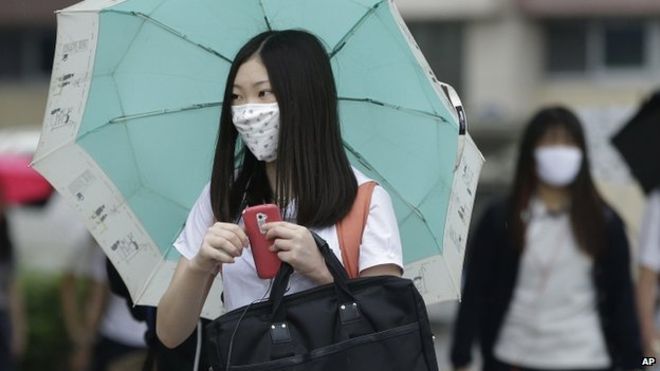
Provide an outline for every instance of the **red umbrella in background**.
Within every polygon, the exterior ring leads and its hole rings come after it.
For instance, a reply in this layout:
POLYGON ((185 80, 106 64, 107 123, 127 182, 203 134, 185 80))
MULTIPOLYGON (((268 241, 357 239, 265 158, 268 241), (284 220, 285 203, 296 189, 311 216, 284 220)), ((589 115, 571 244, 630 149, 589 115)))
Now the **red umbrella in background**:
POLYGON ((30 155, 4 153, 0 155, 0 191, 4 203, 9 205, 39 203, 48 199, 53 192, 53 188, 42 176, 29 166, 31 159, 30 155))

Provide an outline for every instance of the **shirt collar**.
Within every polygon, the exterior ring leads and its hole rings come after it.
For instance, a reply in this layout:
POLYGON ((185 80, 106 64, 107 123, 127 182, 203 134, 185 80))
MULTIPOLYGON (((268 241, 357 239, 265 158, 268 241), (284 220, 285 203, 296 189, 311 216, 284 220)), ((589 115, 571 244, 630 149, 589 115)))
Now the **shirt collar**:
POLYGON ((556 211, 549 211, 545 203, 536 195, 531 197, 528 208, 531 218, 557 217, 566 215, 568 211, 568 207, 563 208, 562 210, 556 211))

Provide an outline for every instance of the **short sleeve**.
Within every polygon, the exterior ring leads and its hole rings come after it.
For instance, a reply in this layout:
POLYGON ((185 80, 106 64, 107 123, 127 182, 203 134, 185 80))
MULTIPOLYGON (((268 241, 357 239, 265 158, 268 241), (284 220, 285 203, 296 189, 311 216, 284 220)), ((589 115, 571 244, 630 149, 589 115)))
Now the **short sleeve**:
POLYGON ((190 211, 183 229, 173 245, 181 255, 188 259, 192 259, 196 255, 200 248, 207 229, 215 222, 210 200, 210 183, 205 186, 197 200, 190 211))
POLYGON ((389 194, 380 186, 376 186, 373 192, 368 216, 360 247, 359 270, 361 271, 374 266, 385 264, 394 264, 403 269, 402 256, 402 250, 397 221, 389 194))
POLYGON ((649 195, 647 206, 640 231, 639 250, 639 264, 656 272, 660 272, 660 190, 656 190, 649 195))

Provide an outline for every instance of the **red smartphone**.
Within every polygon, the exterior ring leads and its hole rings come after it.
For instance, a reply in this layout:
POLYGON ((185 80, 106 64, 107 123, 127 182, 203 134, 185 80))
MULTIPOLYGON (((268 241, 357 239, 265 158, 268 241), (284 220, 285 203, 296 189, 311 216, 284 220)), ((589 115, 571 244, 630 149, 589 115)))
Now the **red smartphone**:
POLYGON ((267 279, 275 277, 280 267, 281 262, 276 253, 269 250, 274 241, 267 239, 263 230, 263 225, 267 223, 274 222, 282 220, 279 209, 275 204, 265 204, 246 208, 242 214, 247 235, 249 239, 258 276, 263 279, 267 279))

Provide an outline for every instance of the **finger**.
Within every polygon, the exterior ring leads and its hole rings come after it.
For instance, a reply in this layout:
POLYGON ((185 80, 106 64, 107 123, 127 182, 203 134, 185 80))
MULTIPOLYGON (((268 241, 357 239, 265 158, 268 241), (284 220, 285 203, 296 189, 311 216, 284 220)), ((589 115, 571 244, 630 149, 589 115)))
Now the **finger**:
POLYGON ((284 227, 289 229, 296 230, 300 227, 296 224, 284 221, 278 221, 276 222, 272 222, 266 223, 265 222, 264 227, 266 230, 279 227, 284 227))
POLYGON ((289 251, 293 249, 294 245, 294 244, 291 240, 279 239, 275 239, 275 240, 273 244, 270 248, 271 251, 289 251))
POLYGON ((229 231, 237 235, 241 242, 241 245, 246 246, 250 242, 244 230, 240 226, 236 225, 238 224, 217 222, 212 227, 213 230, 216 231, 224 230, 229 231))
POLYGON ((214 260, 218 262, 225 263, 234 263, 235 261, 234 257, 229 255, 225 251, 214 249, 209 249, 208 252, 209 257, 214 260))
POLYGON ((208 229, 210 233, 217 236, 221 236, 232 242, 239 249, 247 246, 249 241, 242 228, 237 225, 228 223, 215 223, 217 224, 208 229))
POLYGON ((231 225, 233 226, 229 229, 240 239, 242 246, 247 247, 249 243, 249 239, 244 229, 238 225, 234 224, 231 225))
POLYGON ((289 251, 279 251, 277 254, 278 258, 282 261, 291 264, 292 262, 294 257, 293 252, 289 251))
POLYGON ((234 231, 230 230, 224 230, 224 229, 219 231, 215 234, 216 236, 225 238, 228 241, 237 249, 241 251, 243 247, 244 247, 243 242, 240 237, 234 231))
POLYGON ((267 239, 275 239, 279 238, 284 239, 292 239, 298 236, 298 232, 284 226, 277 226, 267 231, 266 236, 267 239))
POLYGON ((236 246, 230 241, 225 238, 226 237, 210 234, 206 237, 206 241, 209 246, 215 250, 220 250, 225 252, 233 256, 240 256, 242 252, 242 247, 236 246))

